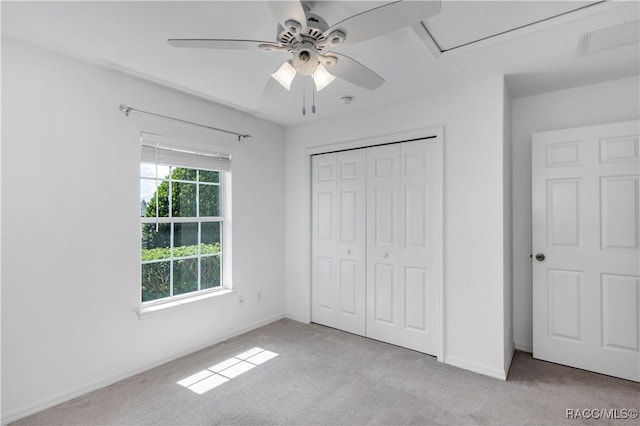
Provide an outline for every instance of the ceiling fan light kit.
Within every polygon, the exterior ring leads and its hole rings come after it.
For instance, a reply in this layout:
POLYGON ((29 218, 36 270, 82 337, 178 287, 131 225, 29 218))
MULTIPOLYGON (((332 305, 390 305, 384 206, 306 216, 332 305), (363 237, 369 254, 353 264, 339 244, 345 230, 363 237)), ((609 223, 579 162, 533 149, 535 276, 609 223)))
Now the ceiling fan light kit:
POLYGON ((320 91, 332 82, 336 77, 329 73, 325 67, 321 64, 319 64, 316 69, 312 75, 314 82, 315 87, 318 92, 320 91))
POLYGON ((273 78, 285 88, 289 91, 292 82, 296 74, 296 70, 293 66, 290 61, 286 61, 270 76, 273 78))
MULTIPOLYGON (((393 1, 351 16, 331 26, 321 17, 311 12, 310 3, 303 3, 296 1, 268 1, 269 7, 278 21, 276 42, 232 39, 169 39, 168 44, 177 47, 221 49, 259 49, 266 52, 285 51, 292 54, 292 59, 286 61, 272 74, 265 88, 262 96, 274 96, 281 89, 289 90, 296 75, 311 76, 314 82, 314 91, 320 91, 332 82, 336 77, 369 90, 375 90, 384 83, 384 79, 364 65, 349 57, 333 52, 324 52, 328 47, 332 48, 367 40, 415 24, 440 12, 440 0, 428 1, 393 1), (272 80, 280 84, 271 84, 272 80)), ((315 104, 311 110, 315 112, 315 104)))

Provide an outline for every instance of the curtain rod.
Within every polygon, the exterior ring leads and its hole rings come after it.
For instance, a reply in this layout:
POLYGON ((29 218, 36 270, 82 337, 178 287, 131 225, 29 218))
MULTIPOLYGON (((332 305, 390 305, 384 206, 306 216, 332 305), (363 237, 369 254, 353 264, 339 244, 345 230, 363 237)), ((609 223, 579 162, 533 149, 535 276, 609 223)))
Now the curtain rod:
POLYGON ((135 109, 124 104, 121 104, 119 108, 128 117, 130 112, 146 115, 182 123, 194 126, 205 128, 211 130, 222 132, 234 135, 238 137, 238 141, 247 140, 251 139, 253 137, 248 134, 244 134, 231 131, 210 126, 192 122, 172 117, 162 115, 146 111, 135 109))

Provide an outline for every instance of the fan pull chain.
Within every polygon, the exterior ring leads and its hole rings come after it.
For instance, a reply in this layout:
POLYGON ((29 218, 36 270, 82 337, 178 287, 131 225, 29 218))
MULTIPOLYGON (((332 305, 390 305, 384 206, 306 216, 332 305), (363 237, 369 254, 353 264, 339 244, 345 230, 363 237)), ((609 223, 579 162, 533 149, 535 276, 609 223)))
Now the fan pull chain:
POLYGON ((314 114, 316 113, 315 98, 315 94, 316 90, 315 85, 315 81, 312 85, 312 113, 314 114))
POLYGON ((307 79, 303 78, 303 102, 302 113, 304 117, 306 114, 306 80, 307 79))

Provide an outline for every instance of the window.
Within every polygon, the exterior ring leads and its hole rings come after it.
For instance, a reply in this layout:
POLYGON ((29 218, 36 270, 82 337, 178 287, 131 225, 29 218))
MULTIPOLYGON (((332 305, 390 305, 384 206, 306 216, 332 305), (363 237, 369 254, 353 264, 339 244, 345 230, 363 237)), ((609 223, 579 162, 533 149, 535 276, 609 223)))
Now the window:
MULTIPOLYGON (((141 261, 141 302, 170 300, 177 297, 221 288, 224 284, 223 276, 224 206, 224 182, 226 173, 213 169, 219 162, 212 162, 208 169, 182 166, 195 161, 176 161, 181 164, 165 164, 184 156, 186 152, 163 149, 160 156, 158 147, 143 147, 143 159, 140 166, 141 261)), ((206 157, 192 153, 193 157, 201 160, 200 164, 206 164, 206 157)))

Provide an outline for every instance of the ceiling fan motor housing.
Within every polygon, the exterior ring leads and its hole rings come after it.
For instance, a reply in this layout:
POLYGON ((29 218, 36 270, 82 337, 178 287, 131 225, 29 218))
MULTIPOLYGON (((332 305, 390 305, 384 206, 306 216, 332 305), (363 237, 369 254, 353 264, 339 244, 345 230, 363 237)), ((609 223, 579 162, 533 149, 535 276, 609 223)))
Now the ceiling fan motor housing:
POLYGON ((316 69, 319 63, 319 55, 314 43, 307 40, 294 44, 293 49, 294 57, 292 63, 297 72, 303 75, 311 75, 316 69))
POLYGON ((282 47, 292 47, 296 41, 302 41, 303 39, 310 40, 316 43, 324 41, 323 34, 329 27, 325 20, 320 16, 307 12, 307 26, 306 31, 302 32, 302 27, 300 23, 292 19, 286 21, 284 27, 279 24, 277 38, 282 47))
POLYGON ((320 55, 324 48, 328 46, 333 46, 343 43, 347 35, 339 30, 333 30, 328 36, 326 33, 329 26, 323 18, 317 15, 310 13, 307 7, 306 14, 307 21, 306 31, 302 31, 302 27, 296 20, 286 20, 284 27, 279 25, 278 40, 282 49, 289 50, 293 55, 293 59, 291 63, 298 73, 302 75, 310 75, 314 73, 321 61, 327 65, 332 65, 336 61, 332 58, 326 59, 320 55))

